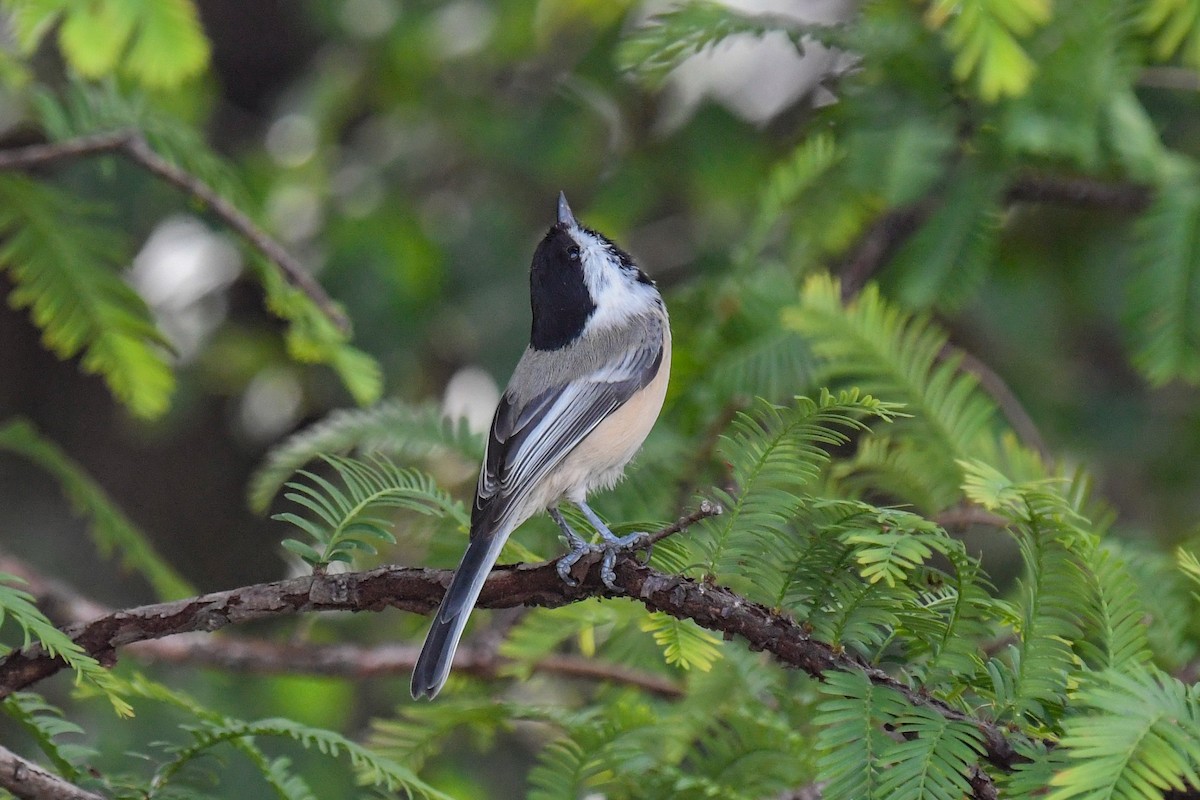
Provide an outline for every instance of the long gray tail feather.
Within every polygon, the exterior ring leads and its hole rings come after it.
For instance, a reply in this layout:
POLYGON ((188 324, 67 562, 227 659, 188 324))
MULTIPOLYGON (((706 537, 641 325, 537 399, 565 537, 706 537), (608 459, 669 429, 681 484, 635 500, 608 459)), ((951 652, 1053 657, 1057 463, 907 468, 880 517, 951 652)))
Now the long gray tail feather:
POLYGON ((472 538, 439 608, 433 617, 432 624, 414 668, 411 685, 411 693, 415 700, 424 697, 434 699, 448 678, 454 656, 471 611, 507 537, 502 531, 494 531, 489 536, 477 535, 472 538))

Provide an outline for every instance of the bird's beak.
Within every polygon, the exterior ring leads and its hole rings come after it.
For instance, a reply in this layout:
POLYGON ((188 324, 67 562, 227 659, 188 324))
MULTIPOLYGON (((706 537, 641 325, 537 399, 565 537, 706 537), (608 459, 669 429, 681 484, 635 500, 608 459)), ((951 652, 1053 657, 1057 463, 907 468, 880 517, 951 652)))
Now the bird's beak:
POLYGON ((571 227, 578 227, 578 226, 566 198, 565 193, 560 191, 557 208, 557 220, 559 224, 571 227))

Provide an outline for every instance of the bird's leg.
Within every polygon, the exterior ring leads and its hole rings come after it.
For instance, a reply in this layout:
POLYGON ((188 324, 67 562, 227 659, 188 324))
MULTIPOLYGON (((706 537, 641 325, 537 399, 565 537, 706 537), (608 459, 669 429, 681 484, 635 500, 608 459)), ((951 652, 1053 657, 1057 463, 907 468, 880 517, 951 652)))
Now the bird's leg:
POLYGON ((576 504, 603 539, 605 544, 600 547, 604 554, 601 564, 601 579, 608 588, 616 590, 614 568, 616 557, 621 551, 626 550, 646 540, 646 534, 638 532, 632 533, 622 537, 615 535, 593 510, 584 501, 578 500, 576 504))
POLYGON ((559 527, 563 534, 570 548, 570 552, 560 558, 557 564, 557 571, 561 579, 569 586, 575 586, 579 584, 570 574, 571 569, 584 555, 597 551, 597 548, 586 541, 575 532, 566 521, 556 506, 551 506, 548 510, 549 514, 559 527))

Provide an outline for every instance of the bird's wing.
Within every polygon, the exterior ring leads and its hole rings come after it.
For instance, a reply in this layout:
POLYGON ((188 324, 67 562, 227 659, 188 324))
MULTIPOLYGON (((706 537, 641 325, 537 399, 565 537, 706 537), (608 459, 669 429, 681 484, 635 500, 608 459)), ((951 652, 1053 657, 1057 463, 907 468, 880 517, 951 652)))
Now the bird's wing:
POLYGON ((637 343, 625 350, 607 364, 588 373, 547 389, 523 404, 515 404, 511 392, 505 392, 495 414, 480 476, 472 518, 472 537, 498 529, 504 519, 593 429, 652 380, 663 362, 663 341, 637 343))

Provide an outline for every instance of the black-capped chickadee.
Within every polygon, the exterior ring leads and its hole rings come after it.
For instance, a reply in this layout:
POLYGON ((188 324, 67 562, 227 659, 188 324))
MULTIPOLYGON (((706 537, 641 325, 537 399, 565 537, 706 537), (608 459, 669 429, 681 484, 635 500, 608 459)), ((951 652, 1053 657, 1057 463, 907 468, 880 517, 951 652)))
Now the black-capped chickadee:
POLYGON ((559 195, 557 219, 534 252, 530 274, 532 328, 529 346, 518 363, 494 415, 472 511, 469 545, 434 619, 415 667, 411 687, 413 698, 435 697, 446 681, 456 649, 473 606, 509 535, 530 516, 547 509, 572 548, 557 564, 560 576, 571 585, 570 568, 586 553, 603 550, 602 579, 612 588, 616 552, 637 542, 642 534, 617 537, 585 502, 588 492, 613 486, 650 431, 662 407, 669 374, 671 343, 668 314, 654 283, 608 238, 577 223, 563 194, 559 195), (590 545, 570 528, 556 506, 564 499, 574 502, 605 541, 601 546, 590 545))

